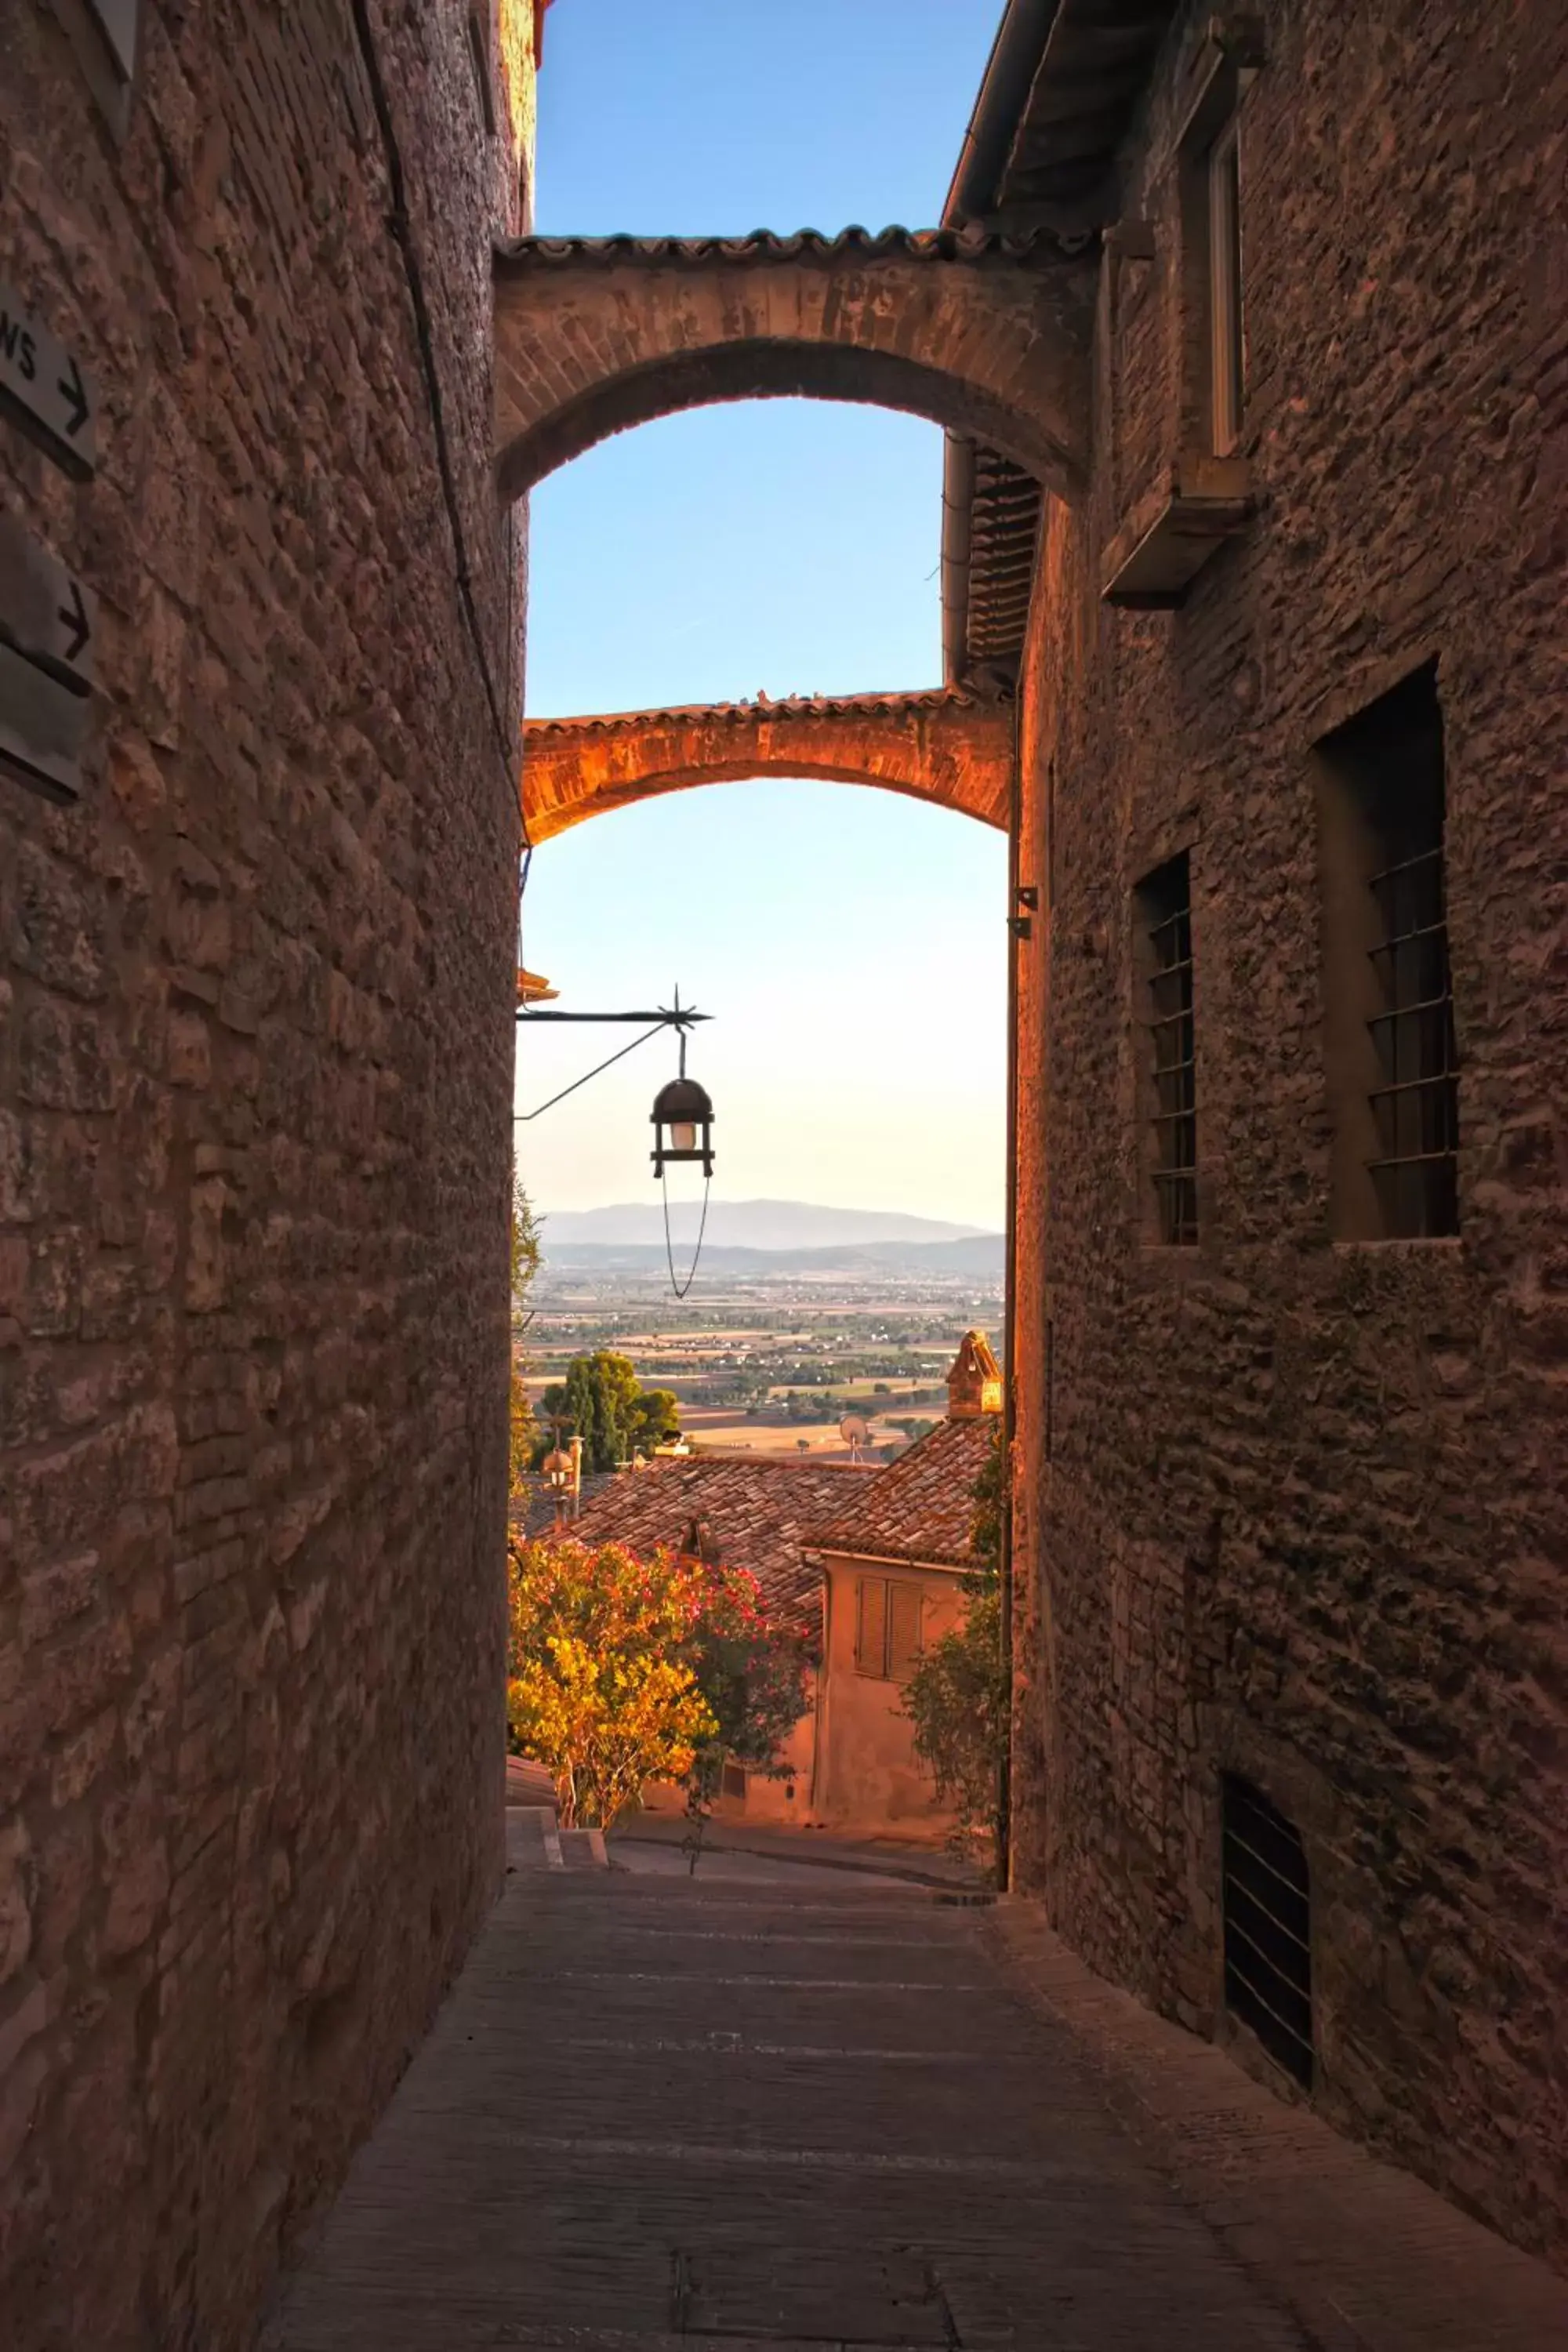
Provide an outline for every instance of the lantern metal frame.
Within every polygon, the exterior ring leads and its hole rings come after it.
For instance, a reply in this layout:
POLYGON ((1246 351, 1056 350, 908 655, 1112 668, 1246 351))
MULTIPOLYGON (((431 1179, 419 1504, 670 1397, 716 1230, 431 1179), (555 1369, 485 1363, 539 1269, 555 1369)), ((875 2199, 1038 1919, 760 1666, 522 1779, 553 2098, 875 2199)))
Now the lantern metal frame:
POLYGON ((665 1085, 656 1097, 650 1121, 656 1128, 655 1149, 650 1155, 655 1176, 662 1181, 668 1165, 700 1165, 710 1181, 713 1171, 713 1148, 711 1131, 715 1115, 710 1098, 700 1083, 688 1077, 686 1070, 686 1035, 684 1030, 680 1033, 679 1076, 665 1085), (694 1128, 700 1139, 690 1147, 679 1147, 665 1141, 665 1130, 685 1125, 694 1128))

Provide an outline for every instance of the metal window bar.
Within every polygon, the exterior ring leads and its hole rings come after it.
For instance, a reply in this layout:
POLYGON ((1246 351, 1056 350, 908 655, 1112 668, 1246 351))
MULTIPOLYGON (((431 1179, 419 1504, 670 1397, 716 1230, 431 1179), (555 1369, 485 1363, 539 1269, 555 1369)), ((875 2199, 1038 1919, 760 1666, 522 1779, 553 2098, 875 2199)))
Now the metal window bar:
POLYGON ((1152 1178, 1156 1193, 1159 1237, 1165 1244, 1189 1245, 1197 1240, 1195 1088, 1195 1043, 1190 899, 1148 927, 1152 965, 1149 979, 1152 1015, 1148 1024, 1152 1046, 1155 1106, 1152 1118, 1156 1144, 1152 1178))
POLYGON ((1369 880, 1384 936, 1369 952, 1384 1006, 1368 1024, 1383 1081, 1369 1096, 1378 1140, 1376 1155, 1368 1162, 1386 1233, 1396 1237, 1426 1237, 1458 1231, 1457 1170, 1458 1128, 1457 1057, 1447 933, 1441 843, 1391 863, 1369 880))
POLYGON ((1222 1855, 1225 1987, 1226 2004, 1284 2069, 1305 2086, 1311 2087, 1314 2065, 1310 1876, 1305 1849, 1299 1832, 1259 1790, 1227 1774, 1223 1784, 1222 1855))

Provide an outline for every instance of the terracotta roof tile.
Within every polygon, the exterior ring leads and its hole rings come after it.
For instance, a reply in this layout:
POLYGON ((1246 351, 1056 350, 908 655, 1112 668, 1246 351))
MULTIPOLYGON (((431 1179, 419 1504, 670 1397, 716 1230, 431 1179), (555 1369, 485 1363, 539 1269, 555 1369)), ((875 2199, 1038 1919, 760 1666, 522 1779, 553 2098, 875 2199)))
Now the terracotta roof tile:
POLYGON ((990 1413, 980 1418, 940 1423, 853 1497, 847 1510, 812 1528, 807 1539, 814 1550, 840 1552, 863 1557, 968 1567, 972 1559, 970 1538, 975 1509, 973 1487, 989 1455, 998 1419, 990 1413))
POLYGON ((608 733, 622 730, 642 730, 651 720, 678 725, 754 724, 758 719, 778 720, 890 716, 952 707, 979 708, 992 698, 976 690, 949 688, 903 692, 868 693, 847 697, 795 697, 729 704, 658 708, 636 711, 526 719, 525 738, 577 733, 608 733))
POLYGON ((496 249, 497 273, 511 277, 522 268, 589 261, 609 266, 752 262, 789 262, 901 255, 942 261, 1077 257, 1094 242, 1093 233, 1035 228, 1005 236, 973 226, 911 230, 896 225, 875 233, 856 225, 831 236, 810 228, 784 235, 763 230, 730 237, 639 236, 628 234, 602 236, 527 236, 500 243, 496 249))
POLYGON ((563 1534, 584 1542, 617 1541, 637 1551, 683 1548, 693 1519, 705 1521, 721 1561, 748 1570, 756 1577, 766 1606, 789 1622, 814 1625, 821 1572, 802 1555, 806 1529, 838 1510, 878 1475, 873 1468, 749 1456, 721 1459, 702 1456, 657 1458, 640 1472, 629 1470, 605 1478, 563 1534))

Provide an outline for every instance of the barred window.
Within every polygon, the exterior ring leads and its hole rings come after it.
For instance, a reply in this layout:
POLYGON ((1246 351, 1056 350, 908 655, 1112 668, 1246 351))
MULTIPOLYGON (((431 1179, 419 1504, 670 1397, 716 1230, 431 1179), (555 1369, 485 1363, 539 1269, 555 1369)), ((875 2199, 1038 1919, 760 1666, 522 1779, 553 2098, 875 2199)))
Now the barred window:
POLYGON ((1261 2043, 1287 2072, 1310 2089, 1314 2065, 1310 1873, 1303 1842, 1298 1830, 1261 1790, 1237 1776, 1226 1774, 1222 1783, 1222 1848, 1225 1991, 1226 2007, 1254 2031, 1261 2043))
POLYGON ((857 1672, 870 1678, 905 1682, 910 1677, 922 1654, 922 1595, 919 1585, 883 1578, 858 1579, 855 1661, 857 1672))
POLYGON ((1335 1224, 1343 1238, 1435 1238, 1458 1233, 1458 1069, 1447 929, 1443 733, 1434 666, 1428 664, 1319 745, 1321 867, 1323 898, 1326 1071, 1335 1123, 1335 1224))
POLYGON ((1144 878, 1135 893, 1140 925, 1148 1054, 1148 1115, 1152 1136, 1149 1169, 1152 1187, 1155 1235, 1162 1243, 1189 1246, 1197 1241, 1195 1045, 1190 871, 1188 854, 1184 852, 1144 878))

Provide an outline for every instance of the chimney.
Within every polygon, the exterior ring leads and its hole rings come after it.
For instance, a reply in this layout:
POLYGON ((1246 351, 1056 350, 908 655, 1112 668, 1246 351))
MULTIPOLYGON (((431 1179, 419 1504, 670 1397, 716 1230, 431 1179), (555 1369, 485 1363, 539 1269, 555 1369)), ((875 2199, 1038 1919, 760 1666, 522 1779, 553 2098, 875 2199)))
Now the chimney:
POLYGON ((999 1364, 986 1337, 975 1329, 966 1333, 948 1376, 949 1418, 955 1421, 972 1420, 1001 1412, 1003 1406, 1003 1387, 999 1364))

